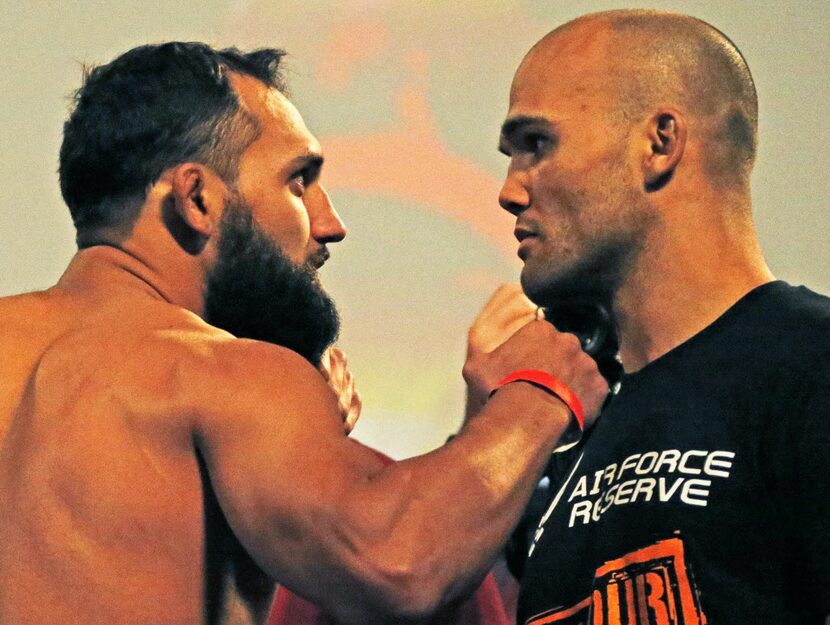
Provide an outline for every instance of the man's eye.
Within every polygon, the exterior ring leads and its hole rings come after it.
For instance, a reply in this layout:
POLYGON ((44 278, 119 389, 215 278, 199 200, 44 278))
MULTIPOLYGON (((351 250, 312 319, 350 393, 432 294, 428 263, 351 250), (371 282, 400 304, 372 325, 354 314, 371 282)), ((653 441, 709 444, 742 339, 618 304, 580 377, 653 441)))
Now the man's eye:
POLYGON ((291 191, 297 195, 302 195, 305 191, 309 181, 307 172, 301 170, 293 175, 289 180, 289 187, 291 191))
POLYGON ((538 156, 545 152, 551 146, 551 140, 548 136, 538 133, 529 133, 523 137, 522 146, 522 150, 538 156))

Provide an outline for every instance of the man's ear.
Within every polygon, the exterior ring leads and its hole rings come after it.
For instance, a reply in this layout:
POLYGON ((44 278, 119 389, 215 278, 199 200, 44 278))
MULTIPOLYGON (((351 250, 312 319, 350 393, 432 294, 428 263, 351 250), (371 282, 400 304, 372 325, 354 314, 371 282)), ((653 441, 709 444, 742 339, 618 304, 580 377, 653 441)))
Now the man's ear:
POLYGON ((643 159, 642 166, 645 188, 650 191, 657 191, 668 183, 684 154, 688 130, 684 115, 676 109, 663 109, 650 117, 647 124, 649 146, 643 159))
POLYGON ((203 165, 196 163, 184 163, 173 168, 171 184, 173 208, 182 225, 198 238, 209 239, 218 230, 224 204, 225 185, 217 175, 203 165))

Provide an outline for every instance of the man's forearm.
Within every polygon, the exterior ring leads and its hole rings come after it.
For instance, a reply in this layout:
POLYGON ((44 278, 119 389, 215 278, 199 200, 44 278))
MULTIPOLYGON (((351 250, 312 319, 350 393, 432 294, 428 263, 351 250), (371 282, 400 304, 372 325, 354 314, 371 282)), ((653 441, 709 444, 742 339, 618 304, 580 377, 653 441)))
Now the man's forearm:
POLYGON ((360 535, 385 538, 364 543, 375 583, 386 577, 379 585, 399 590, 409 603, 409 615, 426 614, 471 588, 486 574, 525 507, 557 441, 569 425, 571 417, 564 403, 525 383, 511 384, 498 392, 475 419, 469 422, 449 444, 429 454, 389 466, 377 475, 350 505, 360 535))

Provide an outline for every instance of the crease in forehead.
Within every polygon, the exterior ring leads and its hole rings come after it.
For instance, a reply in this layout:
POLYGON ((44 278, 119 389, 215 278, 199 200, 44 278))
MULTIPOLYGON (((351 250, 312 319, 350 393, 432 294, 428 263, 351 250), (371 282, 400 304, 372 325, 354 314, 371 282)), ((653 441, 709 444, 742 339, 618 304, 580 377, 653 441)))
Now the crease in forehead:
POLYGON ((256 78, 231 72, 229 76, 232 85, 238 96, 240 107, 255 119, 260 127, 261 135, 276 135, 285 140, 291 140, 304 148, 310 154, 318 154, 322 151, 319 143, 306 126, 301 114, 289 99, 276 88, 270 88, 256 78))

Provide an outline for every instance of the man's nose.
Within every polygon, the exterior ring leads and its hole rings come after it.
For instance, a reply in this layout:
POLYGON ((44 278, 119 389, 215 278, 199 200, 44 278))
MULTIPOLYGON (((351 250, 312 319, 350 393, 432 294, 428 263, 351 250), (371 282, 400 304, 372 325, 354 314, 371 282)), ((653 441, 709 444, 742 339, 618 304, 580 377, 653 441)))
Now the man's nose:
POLYGON ((530 201, 530 195, 521 177, 518 173, 508 172, 499 194, 499 203, 502 208, 514 215, 517 215, 529 207, 530 201))
POLYGON ((346 235, 346 229, 345 225, 334 208, 328 194, 324 188, 318 184, 314 190, 313 205, 310 216, 311 237, 321 244, 338 242, 344 239, 346 235))

